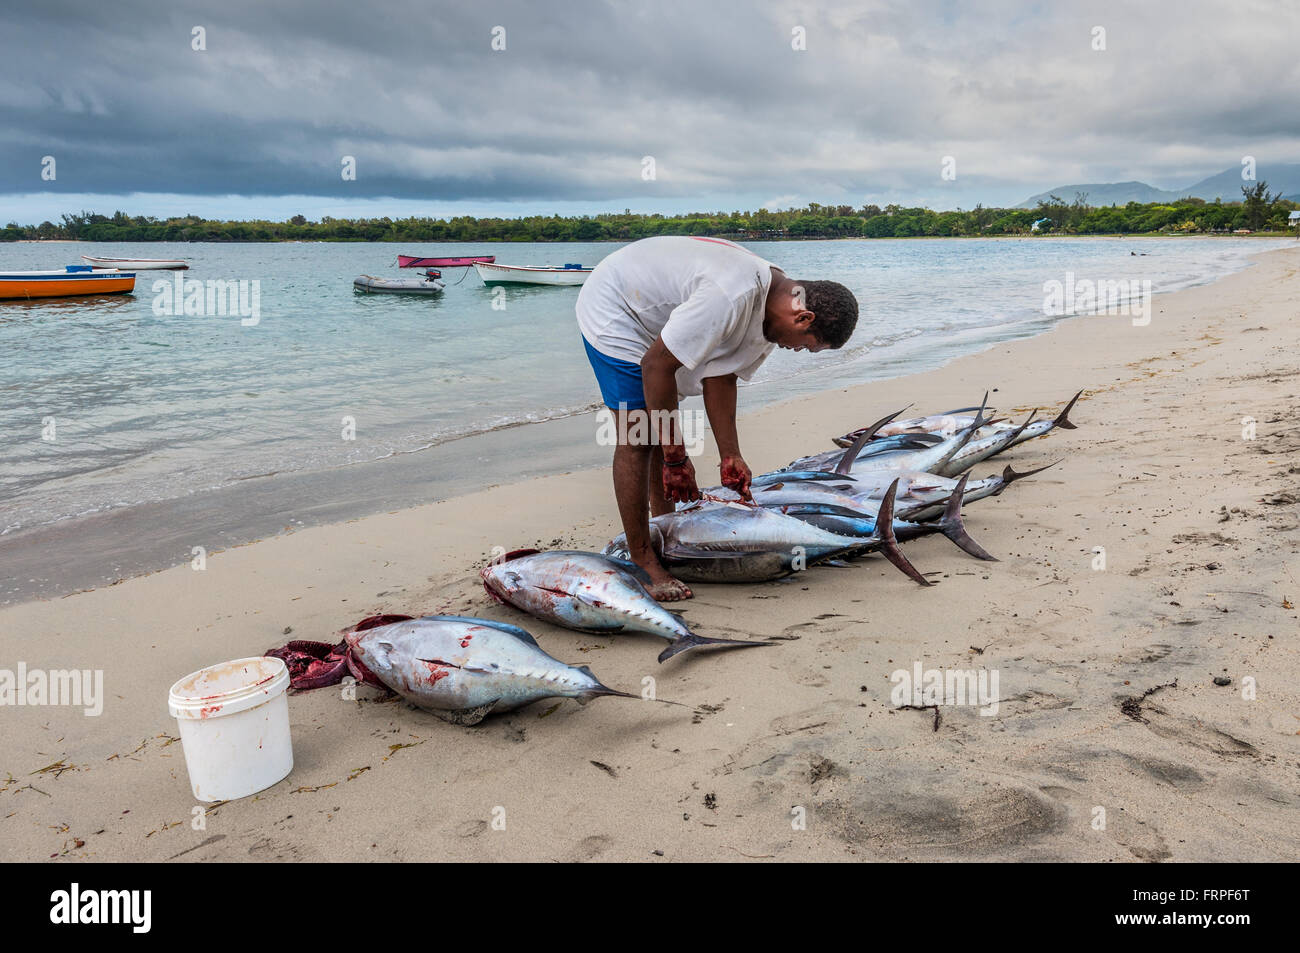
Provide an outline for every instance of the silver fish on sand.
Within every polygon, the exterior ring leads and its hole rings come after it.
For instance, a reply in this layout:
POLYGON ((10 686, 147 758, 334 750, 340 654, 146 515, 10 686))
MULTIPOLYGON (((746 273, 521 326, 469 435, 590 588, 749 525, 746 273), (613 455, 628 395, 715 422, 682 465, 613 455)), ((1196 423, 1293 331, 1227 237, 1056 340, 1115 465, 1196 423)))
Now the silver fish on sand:
POLYGON ((702 646, 736 648, 766 646, 774 643, 713 638, 696 635, 679 615, 664 608, 646 591, 643 571, 632 562, 590 552, 521 550, 508 554, 503 561, 492 563, 480 572, 484 586, 490 596, 541 619, 579 631, 608 634, 626 631, 647 633, 668 640, 671 644, 657 657, 661 663, 682 652, 702 646))
POLYGON ((545 698, 573 698, 581 703, 600 696, 639 697, 604 686, 585 666, 573 667, 555 659, 542 650, 530 633, 519 627, 489 620, 457 616, 427 616, 345 631, 344 636, 354 655, 385 685, 411 703, 457 725, 476 725, 490 713, 510 711, 545 698))
MULTIPOLYGON (((776 510, 752 504, 702 500, 650 520, 651 543, 671 573, 685 581, 731 583, 770 581, 825 561, 879 551, 902 572, 923 586, 930 584, 902 554, 893 531, 894 494, 890 488, 879 507, 878 531, 870 537, 850 536, 832 532, 776 510)), ((607 555, 626 556, 626 540, 621 534, 605 550, 607 555)))

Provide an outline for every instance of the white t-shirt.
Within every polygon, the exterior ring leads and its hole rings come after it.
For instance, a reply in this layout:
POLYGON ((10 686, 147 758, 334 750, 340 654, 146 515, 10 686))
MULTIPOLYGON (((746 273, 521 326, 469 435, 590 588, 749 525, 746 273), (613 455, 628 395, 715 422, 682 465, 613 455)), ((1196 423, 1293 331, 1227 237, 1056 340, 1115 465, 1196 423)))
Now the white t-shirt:
POLYGON ((576 306, 578 324, 585 339, 601 354, 639 364, 660 334, 669 351, 683 364, 676 374, 679 395, 700 395, 704 378, 734 374, 748 381, 775 346, 763 337, 762 329, 772 264, 732 242, 711 238, 664 236, 640 240, 623 247, 600 262, 583 285, 576 306))

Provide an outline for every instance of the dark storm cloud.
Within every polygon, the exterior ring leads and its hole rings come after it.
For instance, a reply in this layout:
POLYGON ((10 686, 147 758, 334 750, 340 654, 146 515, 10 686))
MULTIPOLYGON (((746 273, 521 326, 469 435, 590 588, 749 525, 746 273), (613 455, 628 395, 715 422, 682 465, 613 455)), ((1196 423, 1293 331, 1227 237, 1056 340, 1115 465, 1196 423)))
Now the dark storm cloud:
POLYGON ((244 194, 531 201, 680 196, 766 193, 858 202, 887 193, 936 204, 983 192, 1024 194, 1070 181, 1138 178, 1178 185, 1233 164, 1244 153, 1295 162, 1300 141, 1300 66, 1290 39, 1300 33, 1295 6, 1265 3, 1098 4, 1076 5, 916 2, 795 6, 778 2, 355 3, 223 2, 156 4, 49 3, 3 14, 4 67, 0 79, 0 192, 244 194), (957 157, 957 183, 938 178, 944 155, 957 157), (55 182, 39 179, 44 154, 58 161, 55 182), (340 178, 342 156, 356 156, 357 181, 340 178), (505 26, 507 51, 491 51, 492 28, 505 26), (640 177, 645 154, 656 157, 657 181, 640 177), (806 29, 807 52, 791 50, 791 30, 806 29), (194 26, 206 29, 206 52, 190 49, 194 26), (1106 28, 1106 50, 1092 49, 1093 27, 1106 28))

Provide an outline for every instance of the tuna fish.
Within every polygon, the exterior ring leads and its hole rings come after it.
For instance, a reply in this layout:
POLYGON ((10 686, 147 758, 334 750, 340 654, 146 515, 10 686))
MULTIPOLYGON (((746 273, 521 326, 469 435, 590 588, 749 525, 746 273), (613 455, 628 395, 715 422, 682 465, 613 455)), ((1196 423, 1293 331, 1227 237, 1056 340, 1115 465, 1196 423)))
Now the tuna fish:
POLYGON ((996 432, 990 435, 973 439, 951 456, 948 460, 929 469, 937 475, 954 477, 980 462, 996 455, 1011 446, 1022 434, 1031 423, 1037 412, 1036 408, 1020 426, 1014 429, 996 432))
MULTIPOLYGON (((1001 474, 970 482, 963 495, 963 503, 969 503, 984 498, 1001 494, 1011 483, 1038 473, 1057 464, 1053 463, 1045 466, 1019 473, 1010 466, 1005 467, 1001 474)), ((945 497, 943 489, 928 491, 919 491, 910 496, 906 510, 899 509, 909 521, 924 522, 938 517, 945 512, 949 496, 945 497), (927 494, 931 497, 928 503, 923 499, 927 494)), ((955 486, 958 481, 946 480, 955 486)))
POLYGON ((632 562, 588 552, 521 550, 507 554, 504 561, 492 563, 480 573, 488 594, 498 602, 509 604, 540 619, 580 631, 609 634, 628 630, 656 635, 672 643, 659 656, 660 663, 684 651, 701 646, 755 647, 773 644, 704 637, 694 634, 681 617, 660 605, 643 586, 644 572, 632 562))
MULTIPOLYGON (((945 436, 935 433, 923 433, 921 434, 908 434, 881 439, 872 439, 859 452, 858 459, 863 460, 871 456, 897 450, 925 450, 944 441, 945 436)), ((844 457, 843 450, 829 450, 796 459, 788 465, 791 470, 808 470, 831 469, 844 457)))
POLYGON ((863 455, 863 451, 871 439, 871 431, 864 432, 853 445, 842 453, 838 462, 830 468, 841 474, 850 474, 860 470, 892 469, 937 472, 955 455, 970 442, 980 428, 989 422, 980 412, 969 427, 938 443, 918 449, 897 449, 863 455))
MULTIPOLYGON (((827 560, 879 551, 901 571, 922 585, 930 584, 902 554, 893 531, 894 492, 887 492, 879 511, 879 533, 870 537, 852 536, 831 532, 768 508, 750 504, 711 500, 700 501, 650 520, 651 542, 673 575, 690 582, 755 582, 772 580, 827 560)), ((626 542, 620 534, 605 550, 608 555, 626 556, 626 542)))
MULTIPOLYGON (((950 435, 971 425, 976 418, 959 415, 977 408, 964 408, 943 414, 891 422, 879 427, 864 450, 868 451, 882 443, 883 438, 894 437, 900 439, 910 436, 916 438, 926 435, 950 435)), ((1013 441, 1012 446, 1045 434, 1054 428, 1075 429, 1075 425, 1068 420, 1068 414, 1083 392, 1078 391, 1054 421, 1034 421, 1013 441)), ((1017 429, 1017 425, 993 419, 979 429, 975 436, 976 440, 1017 429)), ((863 428, 833 439, 835 446, 848 448, 870 428, 863 428)), ((827 453, 804 459, 810 460, 831 455, 827 453)))
POLYGON ((1042 436, 1057 428, 1070 430, 1077 429, 1077 425, 1069 420, 1068 414, 1084 391, 1079 390, 1056 418, 1052 420, 1034 421, 1024 428, 1022 433, 1012 441, 1008 448, 1039 436, 1042 436))
MULTIPOLYGON (((870 536, 875 535, 881 501, 874 499, 867 493, 852 495, 820 483, 797 483, 788 488, 782 485, 754 491, 754 499, 758 505, 776 508, 781 512, 827 530, 848 536, 870 536)), ((997 561, 967 533, 961 514, 968 476, 964 475, 949 491, 947 505, 938 508, 942 518, 937 522, 924 524, 895 517, 892 523, 893 533, 901 542, 933 533, 941 533, 965 552, 980 559, 997 561)))
POLYGON ((457 725, 475 725, 490 713, 509 711, 548 697, 573 698, 582 703, 599 696, 639 697, 603 686, 586 666, 572 667, 553 658, 541 649, 531 634, 516 626, 483 619, 455 616, 400 617, 383 615, 362 621, 344 633, 345 641, 364 668, 407 701, 457 725))
MULTIPOLYGON (((962 416, 982 409, 974 407, 966 407, 952 410, 939 414, 890 422, 877 429, 873 443, 885 438, 905 435, 932 434, 951 435, 970 426, 977 418, 969 416, 962 416)), ((835 445, 842 448, 849 448, 868 428, 862 428, 833 439, 835 445)), ((982 408, 991 415, 995 412, 993 408, 982 408)))

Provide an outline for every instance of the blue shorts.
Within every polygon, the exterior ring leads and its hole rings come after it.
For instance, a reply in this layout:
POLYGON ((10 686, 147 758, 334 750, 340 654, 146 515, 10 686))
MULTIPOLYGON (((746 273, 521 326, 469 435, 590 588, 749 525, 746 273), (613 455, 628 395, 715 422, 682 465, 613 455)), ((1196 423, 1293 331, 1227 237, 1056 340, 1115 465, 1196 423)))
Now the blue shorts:
POLYGON ((606 355, 592 347, 584 335, 583 340, 587 355, 596 377, 605 405, 611 409, 646 409, 641 367, 637 364, 606 355))

